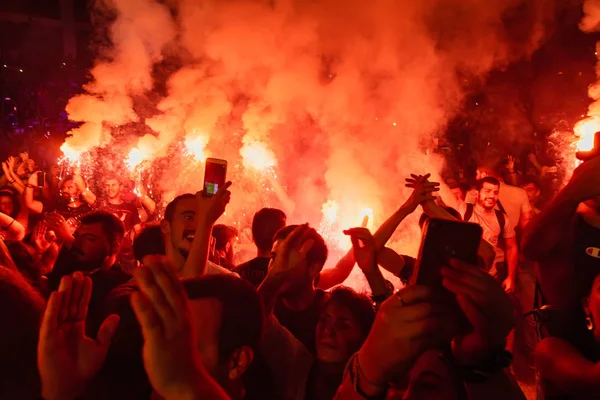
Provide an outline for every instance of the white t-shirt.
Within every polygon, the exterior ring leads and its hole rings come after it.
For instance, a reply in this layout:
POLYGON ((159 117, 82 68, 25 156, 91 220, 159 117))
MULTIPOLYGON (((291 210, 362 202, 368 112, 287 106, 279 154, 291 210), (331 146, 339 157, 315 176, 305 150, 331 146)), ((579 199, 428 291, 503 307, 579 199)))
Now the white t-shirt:
MULTIPOLYGON (((499 199, 509 218, 507 220, 507 225, 509 224, 508 220, 510 220, 510 227, 514 230, 519 223, 521 214, 533 211, 528 199, 527 194, 524 189, 510 185, 501 182, 499 190, 499 199)), ((477 200, 477 190, 473 190, 467 193, 465 202, 469 203, 476 204, 477 200)), ((497 205, 495 209, 500 209, 497 205)))
MULTIPOLYGON (((473 209, 473 213, 468 222, 475 223, 481 226, 483 230, 483 239, 493 246, 496 254, 495 263, 502 262, 505 260, 505 255, 503 249, 498 246, 500 235, 505 239, 509 239, 515 237, 515 232, 513 227, 510 222, 510 216, 506 216, 504 230, 504 232, 500 233, 500 226, 497 215, 493 209, 492 212, 480 212, 474 204, 473 209)), ((461 203, 458 212, 464 217, 467 209, 467 203, 461 203)))

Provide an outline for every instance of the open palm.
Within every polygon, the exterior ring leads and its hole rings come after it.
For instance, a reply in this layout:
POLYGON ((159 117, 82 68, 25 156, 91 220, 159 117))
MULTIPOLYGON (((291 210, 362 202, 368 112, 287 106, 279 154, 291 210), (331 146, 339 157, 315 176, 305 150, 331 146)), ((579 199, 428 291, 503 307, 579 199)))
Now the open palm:
POLYGON ((53 398, 81 394, 86 384, 99 370, 104 362, 112 336, 115 331, 119 321, 119 316, 111 315, 105 320, 100 328, 96 340, 85 335, 85 322, 92 289, 91 279, 83 276, 80 272, 76 272, 72 277, 63 277, 58 292, 51 293, 41 326, 38 347, 38 364, 45 398, 53 398))

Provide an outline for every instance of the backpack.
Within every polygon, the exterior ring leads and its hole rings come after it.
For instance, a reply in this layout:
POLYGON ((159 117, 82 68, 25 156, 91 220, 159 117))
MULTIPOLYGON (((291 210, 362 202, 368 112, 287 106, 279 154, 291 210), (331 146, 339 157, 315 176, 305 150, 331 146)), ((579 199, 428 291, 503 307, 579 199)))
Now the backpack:
MULTIPOLYGON (((503 238, 504 230, 506 222, 505 216, 506 212, 500 201, 497 202, 499 210, 494 209, 500 228, 499 242, 503 238)), ((468 222, 472 216, 474 209, 474 205, 468 202, 466 205, 467 207, 462 221, 468 222)))

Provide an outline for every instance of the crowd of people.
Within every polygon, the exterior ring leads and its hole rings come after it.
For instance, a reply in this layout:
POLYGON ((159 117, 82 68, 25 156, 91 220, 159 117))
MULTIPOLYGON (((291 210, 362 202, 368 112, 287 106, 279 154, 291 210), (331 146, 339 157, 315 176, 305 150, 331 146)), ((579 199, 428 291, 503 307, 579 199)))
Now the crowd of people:
POLYGON ((204 192, 180 194, 158 213, 156 202, 121 175, 105 175, 100 187, 89 187, 78 169, 63 177, 55 167, 41 173, 27 153, 3 161, 0 182, 0 296, 3 327, 0 331, 0 399, 283 399, 287 400, 420 399, 464 400, 526 398, 516 381, 513 360, 519 356, 536 379, 539 399, 596 399, 600 382, 600 198, 600 156, 583 163, 559 192, 549 176, 552 168, 539 165, 532 155, 530 169, 519 171, 510 155, 502 165, 479 165, 472 185, 461 176, 447 175, 438 183, 425 173, 405 177, 411 196, 372 233, 365 226, 346 230, 353 247, 331 268, 323 268, 329 256, 324 237, 306 223, 292 224, 280 209, 264 208, 254 214, 251 230, 257 257, 239 264, 234 249, 238 234, 235 228, 217 223, 235 192, 235 182, 229 182, 210 198, 204 192), (418 284, 418 260, 386 246, 408 216, 418 211, 423 229, 431 218, 470 222, 483 228, 476 266, 451 258, 441 270, 443 288, 418 284), (357 265, 371 288, 367 295, 343 284, 357 265), (403 284, 397 288, 383 276, 382 268, 397 277, 403 284))

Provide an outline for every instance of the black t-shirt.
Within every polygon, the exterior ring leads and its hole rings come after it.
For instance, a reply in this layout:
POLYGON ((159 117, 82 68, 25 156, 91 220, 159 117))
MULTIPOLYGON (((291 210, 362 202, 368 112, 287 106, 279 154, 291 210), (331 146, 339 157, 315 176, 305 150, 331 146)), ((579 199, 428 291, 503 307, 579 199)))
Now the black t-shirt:
POLYGON ((118 217, 123 223, 125 231, 125 234, 119 255, 119 262, 124 270, 131 274, 137 265, 137 263, 133 250, 133 238, 135 234, 133 231, 133 227, 140 224, 141 222, 137 209, 134 204, 124 202, 117 205, 103 201, 100 205, 100 209, 111 213, 118 217))
MULTIPOLYGON (((100 317, 104 302, 110 292, 115 288, 127 282, 131 279, 131 275, 127 274, 117 263, 111 267, 106 269, 100 269, 86 275, 90 277, 92 281, 92 292, 88 310, 89 322, 88 327, 88 332, 95 334, 102 321, 100 317)), ((60 254, 56 266, 48 276, 50 290, 57 290, 62 276, 68 275, 76 271, 68 266, 59 264, 61 258, 60 254)))
POLYGON ((253 259, 236 267, 233 271, 239 274, 241 278, 245 279, 251 283, 257 288, 258 288, 267 275, 270 258, 264 257, 257 257, 253 259))
POLYGON ((296 311, 291 310, 284 305, 281 299, 277 301, 274 310, 274 314, 281 324, 286 328, 314 355, 316 355, 316 343, 315 336, 318 319, 327 297, 326 292, 317 288, 313 302, 306 310, 296 311))
POLYGON ((76 207, 70 207, 67 202, 62 201, 57 204, 56 212, 61 215, 67 220, 71 218, 76 219, 89 212, 93 210, 87 202, 82 202, 80 206, 76 207))

